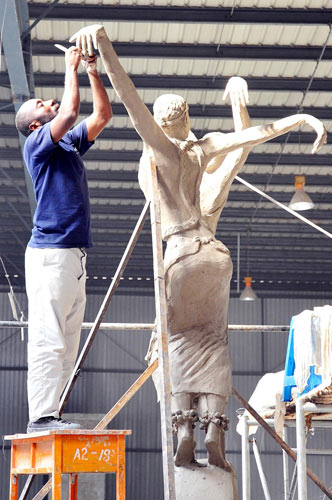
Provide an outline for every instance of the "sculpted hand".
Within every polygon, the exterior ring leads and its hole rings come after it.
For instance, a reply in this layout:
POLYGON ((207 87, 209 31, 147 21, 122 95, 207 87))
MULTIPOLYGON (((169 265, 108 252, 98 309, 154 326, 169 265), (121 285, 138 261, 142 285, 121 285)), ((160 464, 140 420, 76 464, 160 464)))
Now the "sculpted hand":
POLYGON ((107 37, 106 33, 103 26, 98 24, 94 24, 96 25, 91 25, 84 28, 75 33, 70 39, 70 43, 76 41, 76 47, 82 50, 83 55, 86 57, 94 55, 94 49, 98 49, 98 39, 102 38, 107 37))
POLYGON ((248 90, 247 83, 243 78, 239 77, 233 77, 229 79, 224 92, 223 101, 229 98, 232 106, 238 105, 236 106, 246 106, 249 102, 248 90))
POLYGON ((305 122, 315 130, 317 134, 317 137, 313 145, 312 152, 312 154, 316 153, 327 141, 327 133, 325 127, 321 121, 310 115, 305 115, 306 117, 305 122))

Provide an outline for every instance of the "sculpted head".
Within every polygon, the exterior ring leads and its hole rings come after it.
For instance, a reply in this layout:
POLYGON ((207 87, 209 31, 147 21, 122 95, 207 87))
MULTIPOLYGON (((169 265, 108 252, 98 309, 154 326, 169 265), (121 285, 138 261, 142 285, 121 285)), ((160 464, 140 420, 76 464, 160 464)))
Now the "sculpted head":
POLYGON ((190 131, 190 121, 188 109, 188 105, 184 98, 178 95, 172 94, 163 94, 156 99, 153 106, 154 118, 168 136, 180 140, 186 140, 190 131))
POLYGON ((31 99, 22 104, 16 115, 15 122, 16 127, 22 134, 26 136, 30 135, 32 131, 50 121, 58 114, 59 104, 52 99, 45 101, 41 99, 31 99))

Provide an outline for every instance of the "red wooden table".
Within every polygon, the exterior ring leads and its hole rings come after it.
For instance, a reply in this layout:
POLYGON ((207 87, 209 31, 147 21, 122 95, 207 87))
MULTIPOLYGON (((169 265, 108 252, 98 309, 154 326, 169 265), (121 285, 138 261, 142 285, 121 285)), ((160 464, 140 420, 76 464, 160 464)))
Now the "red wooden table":
POLYGON ((11 435, 4 438, 12 441, 11 454, 10 489, 10 500, 18 500, 18 482, 20 474, 52 474, 52 500, 61 500, 61 474, 69 474, 69 500, 77 500, 77 474, 84 473, 116 473, 116 500, 125 500, 125 436, 131 434, 131 430, 105 430, 99 431, 78 429, 80 430, 56 430, 37 433, 11 435))

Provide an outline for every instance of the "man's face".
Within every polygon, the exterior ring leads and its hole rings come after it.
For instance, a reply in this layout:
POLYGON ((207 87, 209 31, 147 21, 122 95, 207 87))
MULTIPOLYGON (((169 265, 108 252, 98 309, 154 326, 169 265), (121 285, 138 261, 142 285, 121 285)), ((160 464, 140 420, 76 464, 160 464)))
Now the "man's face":
POLYGON ((30 99, 27 104, 29 108, 29 113, 31 113, 31 121, 37 120, 39 122, 43 125, 47 123, 53 119, 57 115, 58 111, 60 105, 53 99, 47 100, 47 101, 40 99, 30 99))
POLYGON ((23 104, 23 111, 28 114, 30 122, 29 128, 33 129, 40 127, 46 123, 50 122, 58 113, 60 105, 54 99, 50 99, 47 101, 43 101, 43 99, 31 99, 23 104))

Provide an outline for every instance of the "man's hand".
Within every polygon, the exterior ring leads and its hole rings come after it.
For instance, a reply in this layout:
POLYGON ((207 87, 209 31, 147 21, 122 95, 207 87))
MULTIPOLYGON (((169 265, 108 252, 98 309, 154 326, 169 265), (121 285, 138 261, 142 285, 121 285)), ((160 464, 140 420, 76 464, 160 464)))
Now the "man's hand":
POLYGON ((87 57, 89 58, 82 58, 82 65, 88 74, 97 74, 97 57, 95 54, 92 56, 87 57))
POLYGON ((72 68, 76 71, 78 67, 82 57, 81 51, 79 48, 72 46, 65 52, 65 57, 66 67, 68 68, 72 68))
POLYGON ((86 57, 94 55, 94 49, 98 49, 98 39, 102 38, 107 37, 106 33, 103 26, 98 24, 95 24, 81 29, 72 36, 69 41, 71 42, 76 42, 76 47, 82 50, 82 54, 86 57))
POLYGON ((248 90, 247 83, 243 78, 239 77, 233 77, 229 79, 224 92, 223 100, 230 99, 232 106, 246 106, 249 102, 248 90))

